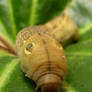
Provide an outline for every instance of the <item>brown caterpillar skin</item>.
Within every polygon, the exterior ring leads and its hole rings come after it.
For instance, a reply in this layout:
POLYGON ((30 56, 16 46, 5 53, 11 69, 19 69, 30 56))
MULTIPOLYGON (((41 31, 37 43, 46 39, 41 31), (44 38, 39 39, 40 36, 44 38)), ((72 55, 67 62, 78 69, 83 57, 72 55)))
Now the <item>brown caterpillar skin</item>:
POLYGON ((64 43, 66 43, 68 39, 69 40, 78 40, 79 36, 78 35, 78 30, 76 26, 72 21, 68 15, 66 14, 65 14, 51 21, 44 25, 31 27, 26 28, 19 32, 18 37, 17 35, 16 45, 17 49, 17 53, 21 62, 21 67, 24 73, 25 71, 26 75, 26 76, 35 81, 36 85, 37 85, 36 89, 41 88, 42 92, 59 92, 59 88, 61 83, 64 79, 66 75, 67 71, 67 65, 66 58, 63 47, 61 46, 59 42, 64 43))
POLYGON ((67 13, 64 13, 64 14, 51 21, 46 24, 46 28, 47 26, 49 30, 54 30, 50 32, 58 41, 59 42, 63 44, 63 45, 67 45, 68 40, 69 42, 72 41, 77 41, 79 38, 79 31, 77 25, 75 24, 67 13))

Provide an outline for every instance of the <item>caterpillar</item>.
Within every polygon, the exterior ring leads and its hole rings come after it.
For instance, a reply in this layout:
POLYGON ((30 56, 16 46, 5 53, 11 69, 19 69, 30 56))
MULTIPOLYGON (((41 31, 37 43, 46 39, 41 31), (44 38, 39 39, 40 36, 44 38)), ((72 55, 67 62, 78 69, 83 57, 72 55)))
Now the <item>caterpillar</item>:
POLYGON ((35 26, 25 28, 18 33, 16 41, 16 48, 17 54, 21 62, 21 68, 28 78, 32 79, 36 84, 36 89, 41 88, 41 92, 60 92, 60 85, 65 78, 68 69, 66 57, 63 46, 67 44, 68 42, 77 41, 79 38, 79 34, 78 29, 76 25, 72 20, 67 13, 65 13, 60 16, 56 18, 51 21, 46 23, 46 24, 35 26))

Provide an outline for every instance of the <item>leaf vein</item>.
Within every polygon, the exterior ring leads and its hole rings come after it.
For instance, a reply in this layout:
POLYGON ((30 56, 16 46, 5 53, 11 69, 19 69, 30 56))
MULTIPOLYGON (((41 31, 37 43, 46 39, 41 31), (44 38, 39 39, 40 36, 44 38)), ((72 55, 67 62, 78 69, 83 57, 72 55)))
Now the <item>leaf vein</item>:
POLYGON ((16 39, 16 33, 17 31, 15 21, 13 13, 13 11, 12 2, 11 4, 12 0, 8 0, 9 11, 10 15, 10 19, 11 21, 13 34, 16 39))
POLYGON ((32 3, 32 9, 30 10, 30 14, 29 23, 30 25, 34 25, 36 18, 35 20, 36 16, 35 14, 36 12, 36 8, 38 1, 39 0, 33 0, 32 3))
POLYGON ((80 29, 80 35, 84 35, 87 31, 90 31, 88 30, 92 28, 92 23, 91 23, 86 26, 80 29))
POLYGON ((15 67, 19 62, 16 62, 15 60, 13 61, 5 67, 5 69, 2 74, 2 76, 0 76, 0 92, 2 91, 2 86, 3 88, 6 83, 8 78, 14 69, 15 67))

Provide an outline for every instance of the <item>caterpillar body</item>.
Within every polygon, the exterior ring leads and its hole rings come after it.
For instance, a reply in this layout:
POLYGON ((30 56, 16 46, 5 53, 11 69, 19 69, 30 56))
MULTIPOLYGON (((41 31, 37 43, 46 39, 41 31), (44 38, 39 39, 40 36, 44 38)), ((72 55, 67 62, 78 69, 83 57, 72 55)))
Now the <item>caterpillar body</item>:
POLYGON ((37 85, 36 89, 41 88, 42 92, 58 92, 61 90, 59 90, 61 82, 63 81, 66 75, 67 71, 67 62, 63 47, 62 48, 61 44, 65 45, 67 42, 75 40, 76 41, 79 39, 78 30, 77 26, 74 23, 68 15, 69 14, 63 14, 55 19, 43 25, 30 27, 26 28, 19 32, 16 42, 17 54, 21 62, 21 67, 24 73, 25 71, 26 75, 26 76, 33 80, 36 84, 37 85))

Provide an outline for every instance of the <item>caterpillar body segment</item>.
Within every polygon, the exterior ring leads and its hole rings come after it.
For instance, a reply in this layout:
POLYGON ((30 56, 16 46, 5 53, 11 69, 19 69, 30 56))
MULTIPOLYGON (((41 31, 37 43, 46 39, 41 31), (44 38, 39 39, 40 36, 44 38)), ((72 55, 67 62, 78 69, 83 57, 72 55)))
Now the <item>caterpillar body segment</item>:
POLYGON ((61 45, 65 45, 64 46, 73 41, 77 41, 79 38, 79 31, 77 25, 75 24, 67 13, 66 13, 62 14, 62 15, 47 23, 44 25, 50 30, 51 30, 50 34, 54 36, 56 39, 57 40, 61 43, 63 44, 61 45))
POLYGON ((25 75, 32 79, 36 82, 37 82, 37 88, 38 88, 45 84, 52 83, 58 84, 62 82, 59 81, 63 80, 65 75, 66 75, 67 69, 67 65, 65 55, 63 48, 53 37, 46 33, 45 32, 45 35, 43 31, 34 31, 38 29, 34 28, 27 28, 20 32, 17 39, 16 43, 17 47, 18 55, 20 59, 21 63, 22 70, 27 74, 25 75), (26 29, 26 34, 25 36, 25 31, 26 29), (28 33, 29 37, 27 36, 26 36, 28 33), (57 80, 54 80, 55 79, 57 80))
POLYGON ((75 41, 79 39, 78 29, 76 25, 73 22, 68 15, 62 15, 48 23, 43 25, 30 27, 26 28, 25 28, 19 32, 18 37, 17 35, 16 46, 17 54, 21 62, 21 67, 23 71, 24 73, 25 71, 26 76, 35 81, 36 85, 36 89, 41 88, 41 91, 44 92, 60 92, 60 85, 61 83, 64 79, 67 73, 67 62, 63 47, 61 46, 60 42, 65 45, 68 42, 75 41))

